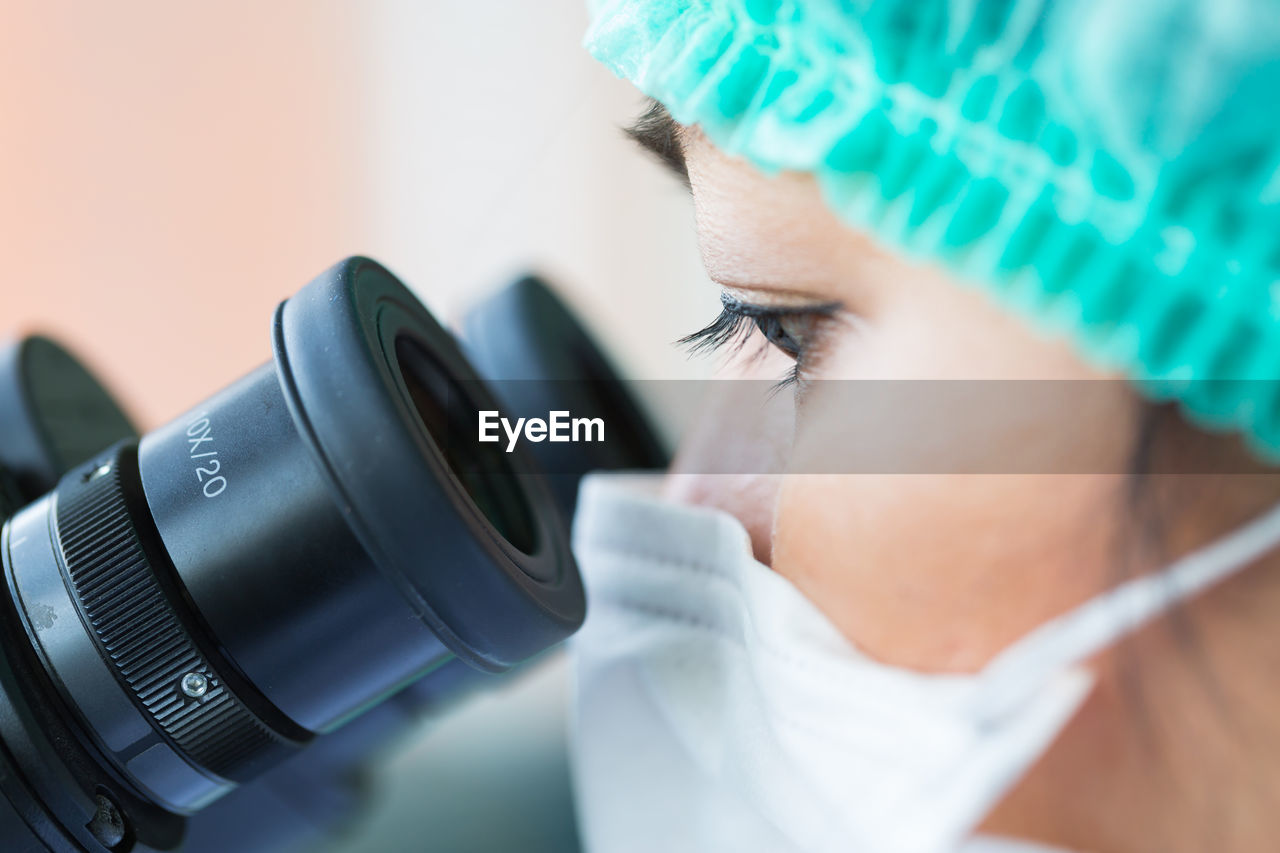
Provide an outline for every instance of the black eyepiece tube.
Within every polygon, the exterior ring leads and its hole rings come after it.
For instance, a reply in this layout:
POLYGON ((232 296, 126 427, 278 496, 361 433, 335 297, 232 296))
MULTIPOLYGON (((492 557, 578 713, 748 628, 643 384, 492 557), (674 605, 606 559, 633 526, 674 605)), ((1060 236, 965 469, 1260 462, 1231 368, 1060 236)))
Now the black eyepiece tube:
MULTIPOLYGON (((65 475, 54 491, 18 512, 4 527, 2 554, 14 614, 29 642, 28 654, 5 647, 13 668, 34 666, 45 675, 27 680, 40 703, 57 709, 80 736, 78 750, 103 758, 85 802, 128 825, 134 802, 154 803, 169 813, 191 813, 404 686, 456 657, 482 670, 504 670, 567 637, 583 620, 585 599, 562 525, 544 483, 518 452, 478 461, 461 455, 489 452, 473 442, 447 440, 454 430, 475 430, 475 410, 496 408, 452 338, 401 283, 371 259, 352 258, 333 267, 280 306, 273 321, 273 360, 140 440, 120 443, 65 475)), ((7 735, 0 701, 0 740, 7 735)))
POLYGON ((537 479, 512 467, 510 475, 476 483, 475 466, 453 465, 437 448, 462 445, 445 441, 449 395, 477 393, 472 372, 452 339, 390 274, 371 261, 352 261, 337 268, 279 307, 274 326, 275 361, 143 439, 138 456, 144 491, 161 540, 197 610, 243 672, 277 707, 304 728, 320 732, 456 653, 482 668, 503 669, 567 636, 582 617, 581 592, 559 527, 551 522, 537 479))
POLYGON ((331 486, 293 420, 274 364, 264 366, 187 414, 145 436, 137 454, 143 494, 162 544, 190 603, 233 666, 291 721, 311 731, 325 730, 379 696, 422 673, 451 653, 421 619, 402 618, 406 605, 348 523, 343 507, 331 497, 331 486))

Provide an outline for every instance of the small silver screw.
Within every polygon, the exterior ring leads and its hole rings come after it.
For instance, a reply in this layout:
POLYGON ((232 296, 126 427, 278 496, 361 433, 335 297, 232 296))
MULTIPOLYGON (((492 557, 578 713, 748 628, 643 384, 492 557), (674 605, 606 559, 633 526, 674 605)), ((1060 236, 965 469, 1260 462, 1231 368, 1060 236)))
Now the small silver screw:
POLYGON ((97 467, 90 473, 86 479, 88 481, 95 480, 111 472, 111 464, 108 462, 97 467))
POLYGON ((204 675, 197 672, 191 672, 184 675, 181 680, 181 688, 184 694, 192 698, 201 698, 207 691, 209 686, 208 679, 204 675))

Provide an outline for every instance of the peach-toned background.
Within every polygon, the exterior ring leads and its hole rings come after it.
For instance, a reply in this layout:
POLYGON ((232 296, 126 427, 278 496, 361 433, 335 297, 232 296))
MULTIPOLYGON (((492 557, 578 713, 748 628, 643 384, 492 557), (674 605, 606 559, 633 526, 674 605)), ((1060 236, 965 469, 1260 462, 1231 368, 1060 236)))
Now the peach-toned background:
POLYGON ((683 192, 630 149, 615 127, 637 108, 637 94, 593 63, 578 46, 586 19, 579 0, 435 0, 274 0, 189 4, 145 0, 108 4, 53 0, 7 0, 0 22, 0 329, 50 331, 92 363, 147 426, 155 425, 268 357, 268 319, 273 306, 343 254, 371 254, 401 274, 435 309, 453 316, 480 293, 529 263, 554 274, 635 374, 681 377, 693 371, 668 344, 714 312, 714 296, 700 281, 683 192))

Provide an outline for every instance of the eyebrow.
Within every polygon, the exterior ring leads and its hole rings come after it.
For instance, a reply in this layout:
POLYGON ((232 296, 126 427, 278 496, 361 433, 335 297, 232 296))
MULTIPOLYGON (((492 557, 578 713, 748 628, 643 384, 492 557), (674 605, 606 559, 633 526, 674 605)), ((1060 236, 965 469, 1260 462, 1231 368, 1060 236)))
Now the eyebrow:
POLYGON ((624 129, 625 134, 658 159, 686 187, 691 186, 681 139, 682 127, 672 117, 665 107, 651 98, 645 111, 629 126, 624 129))

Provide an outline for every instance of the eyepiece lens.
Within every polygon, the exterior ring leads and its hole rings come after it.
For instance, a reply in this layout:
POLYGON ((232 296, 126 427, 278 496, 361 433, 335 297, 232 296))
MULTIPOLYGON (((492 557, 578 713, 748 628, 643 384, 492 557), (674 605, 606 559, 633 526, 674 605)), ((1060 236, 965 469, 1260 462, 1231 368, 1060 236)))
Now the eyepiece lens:
POLYGON ((516 472, 509 463, 499 444, 482 444, 474 439, 479 407, 463 385, 452 378, 421 345, 410 337, 402 336, 396 340, 395 349, 404 383, 420 419, 453 475, 463 487, 471 500, 498 532, 512 545, 526 554, 533 554, 538 545, 536 529, 516 472))

